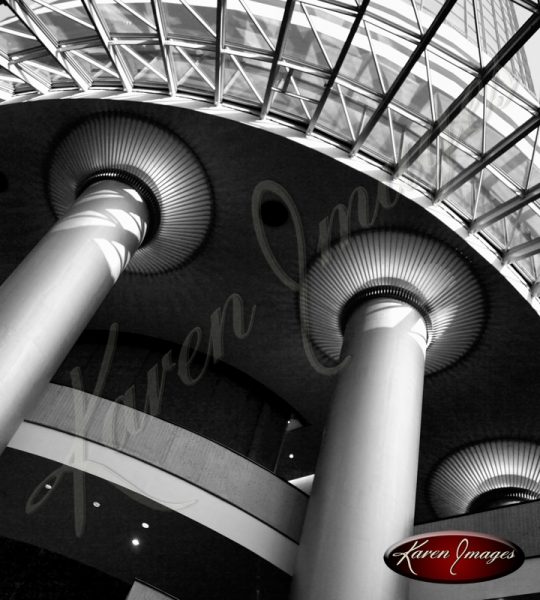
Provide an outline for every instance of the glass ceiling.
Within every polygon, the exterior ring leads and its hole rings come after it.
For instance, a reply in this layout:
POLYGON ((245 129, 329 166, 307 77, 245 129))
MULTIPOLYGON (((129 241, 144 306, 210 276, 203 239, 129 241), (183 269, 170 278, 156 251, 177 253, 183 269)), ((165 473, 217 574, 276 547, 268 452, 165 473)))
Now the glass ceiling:
POLYGON ((441 203, 467 227, 472 237, 480 238, 497 252, 503 263, 511 264, 534 295, 540 295, 540 100, 540 4, 536 0, 217 0, 8 0, 0 9, 0 100, 58 90, 114 89, 127 92, 141 91, 202 98, 218 105, 238 106, 256 113, 263 119, 279 119, 359 156, 419 189, 435 203, 441 203), (538 61, 526 61, 537 52, 538 61))

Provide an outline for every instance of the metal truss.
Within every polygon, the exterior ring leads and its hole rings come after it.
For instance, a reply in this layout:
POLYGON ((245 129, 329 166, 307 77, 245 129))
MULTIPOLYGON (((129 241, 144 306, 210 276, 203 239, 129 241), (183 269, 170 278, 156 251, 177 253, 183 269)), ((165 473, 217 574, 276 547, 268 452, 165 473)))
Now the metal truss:
POLYGON ((29 94, 44 94, 61 89, 82 90, 154 91, 172 96, 185 94, 252 111, 261 118, 288 121, 306 135, 318 136, 339 145, 353 157, 363 157, 419 188, 433 201, 447 206, 460 215, 471 236, 481 237, 496 250, 503 261, 513 264, 530 286, 531 293, 540 293, 540 203, 539 101, 540 81, 532 81, 524 49, 540 28, 540 6, 536 0, 489 0, 439 0, 398 0, 388 4, 372 0, 213 0, 72 0, 6 0, 0 3, 0 102, 29 94))

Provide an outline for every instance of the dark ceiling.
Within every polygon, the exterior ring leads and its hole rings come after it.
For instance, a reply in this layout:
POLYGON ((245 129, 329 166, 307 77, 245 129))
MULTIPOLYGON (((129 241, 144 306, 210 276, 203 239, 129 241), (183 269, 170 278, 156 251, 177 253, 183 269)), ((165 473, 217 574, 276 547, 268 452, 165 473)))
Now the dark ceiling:
MULTIPOLYGON (((353 190, 362 185, 372 196, 381 191, 375 181, 327 157, 278 136, 214 116, 146 103, 95 100, 49 100, 2 106, 2 147, 0 170, 7 178, 7 191, 0 193, 2 216, 0 223, 0 280, 4 280, 55 221, 45 195, 48 159, 59 135, 89 114, 111 110, 146 116, 176 132, 198 154, 212 184, 215 198, 214 224, 204 247, 186 267, 164 275, 146 276, 124 273, 91 323, 91 328, 104 330, 117 321, 121 330, 181 344, 193 327, 200 326, 205 336, 200 350, 207 350, 210 316, 233 292, 241 295, 248 313, 255 306, 254 328, 244 340, 234 337, 230 320, 225 328, 223 360, 257 380, 290 404, 308 425, 288 434, 278 473, 287 478, 313 473, 323 424, 336 378, 315 373, 303 349, 296 293, 283 284, 273 273, 258 243, 251 215, 252 191, 259 182, 272 179, 286 189, 298 207, 308 263, 317 255, 319 225, 338 203, 346 203, 353 190)), ((536 397, 540 379, 537 363, 537 341, 540 335, 540 320, 534 311, 492 267, 475 255, 463 241, 418 206, 402 197, 393 209, 381 210, 374 226, 399 228, 433 235, 458 249, 468 258, 486 294, 486 326, 480 341, 462 361, 446 370, 426 378, 425 385, 416 520, 421 523, 435 519, 425 493, 427 479, 439 461, 454 450, 472 442, 499 437, 523 438, 540 442, 537 424, 540 417, 540 404, 536 397)), ((264 227, 278 264, 296 281, 299 273, 297 241, 290 217, 283 225, 264 227)))
POLYGON ((10 588, 13 592, 12 600, 63 600, 69 598, 102 598, 124 600, 135 578, 161 589, 182 600, 257 600, 259 593, 266 600, 280 600, 286 596, 289 583, 289 577, 248 550, 188 518, 157 505, 130 491, 79 471, 62 468, 62 476, 51 491, 39 493, 40 484, 58 470, 59 464, 22 452, 6 449, 0 462, 0 537, 0 556, 3 560, 0 578, 0 596, 10 588), (133 545, 134 538, 140 542, 138 546, 133 545))
POLYGON ((126 600, 130 587, 128 583, 106 575, 101 571, 42 548, 8 538, 0 537, 0 560, 2 565, 0 593, 0 600, 44 600, 53 598, 57 600, 93 600, 100 597, 105 597, 109 600, 126 600))

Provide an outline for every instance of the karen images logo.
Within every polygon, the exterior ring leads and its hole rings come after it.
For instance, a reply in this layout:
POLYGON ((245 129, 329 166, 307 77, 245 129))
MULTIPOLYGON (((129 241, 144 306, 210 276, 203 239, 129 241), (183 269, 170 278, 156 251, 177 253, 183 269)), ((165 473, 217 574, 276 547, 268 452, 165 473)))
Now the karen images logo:
POLYGON ((390 547, 385 554, 384 559, 387 565, 396 572, 410 578, 428 582, 441 583, 474 583, 498 578, 510 574, 519 568, 524 563, 524 553, 518 546, 499 538, 478 533, 458 531, 446 531, 410 537, 390 547))

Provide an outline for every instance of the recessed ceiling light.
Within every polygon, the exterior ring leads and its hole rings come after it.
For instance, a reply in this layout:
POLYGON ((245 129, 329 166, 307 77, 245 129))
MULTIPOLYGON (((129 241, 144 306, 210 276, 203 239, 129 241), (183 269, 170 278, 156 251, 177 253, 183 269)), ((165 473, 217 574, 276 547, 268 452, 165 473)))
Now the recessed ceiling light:
POLYGON ((52 489, 52 485, 48 483, 46 485, 45 483, 45 487, 47 490, 51 490, 52 489))
POLYGON ((147 529, 149 528, 149 524, 146 522, 142 522, 141 525, 143 528, 147 529))
POLYGON ((292 453, 288 455, 289 459, 293 459, 294 458, 294 454, 292 453))
POLYGON ((140 542, 138 538, 133 538, 131 541, 132 545, 135 546, 139 546, 140 544, 140 542))
POLYGON ((95 508, 97 508, 101 507, 101 503, 97 501, 93 501, 93 503, 92 503, 95 508))

